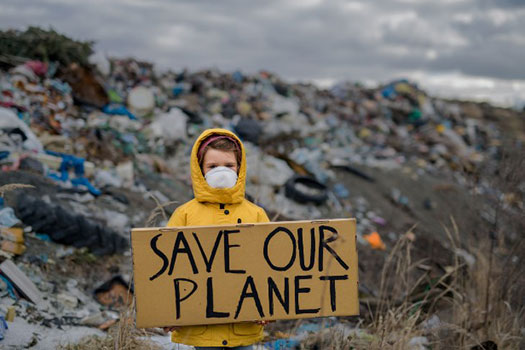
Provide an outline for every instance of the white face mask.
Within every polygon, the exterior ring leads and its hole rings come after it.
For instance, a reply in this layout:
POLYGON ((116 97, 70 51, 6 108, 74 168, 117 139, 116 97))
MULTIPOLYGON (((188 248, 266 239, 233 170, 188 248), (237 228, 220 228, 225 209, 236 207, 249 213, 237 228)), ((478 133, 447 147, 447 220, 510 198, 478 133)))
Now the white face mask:
POLYGON ((213 188, 230 188, 234 187, 237 181, 237 173, 231 169, 227 167, 223 166, 213 168, 206 173, 205 178, 208 184, 213 188))

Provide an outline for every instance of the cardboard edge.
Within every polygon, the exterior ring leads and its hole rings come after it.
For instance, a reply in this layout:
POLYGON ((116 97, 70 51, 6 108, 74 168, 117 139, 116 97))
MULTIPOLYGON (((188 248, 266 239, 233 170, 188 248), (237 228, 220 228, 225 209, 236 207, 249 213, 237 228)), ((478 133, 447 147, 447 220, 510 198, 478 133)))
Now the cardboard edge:
MULTIPOLYGON (((246 227, 259 226, 268 224, 266 221, 261 223, 246 223, 238 224, 216 225, 189 226, 167 227, 135 228, 130 230, 130 236, 132 259, 132 268, 133 280, 134 282, 135 260, 135 256, 133 253, 133 234, 138 233, 156 231, 171 232, 179 230, 185 230, 195 228, 213 228, 218 226, 225 227, 246 227)), ((352 224, 355 238, 354 240, 355 254, 356 252, 355 259, 356 266, 358 262, 357 247, 356 218, 338 218, 334 219, 303 220, 289 221, 281 221, 278 223, 289 224, 305 223, 322 224, 331 221, 342 222, 347 221, 352 224)), ((359 291, 359 269, 356 267, 357 279, 357 296, 356 294, 354 309, 356 310, 354 314, 350 315, 347 314, 311 317, 276 318, 269 317, 268 320, 286 320, 326 318, 336 316, 360 316, 359 291)), ((138 319, 138 306, 136 301, 135 303, 135 326, 138 328, 143 328, 164 327, 156 324, 146 323, 138 319)), ((139 297, 136 289, 134 295, 135 300, 139 297)), ((238 321, 241 323, 246 321, 238 321)))
MULTIPOLYGON (((130 239, 130 248, 132 260, 132 279, 134 285, 136 283, 135 278, 135 255, 133 251, 134 242, 133 237, 133 229, 129 231, 130 239)), ((147 328, 145 327, 139 326, 140 322, 138 320, 138 305, 137 301, 138 295, 137 290, 138 289, 134 288, 134 294, 133 292, 135 315, 135 326, 138 328, 147 328)))
MULTIPOLYGON (((157 227, 145 228, 133 228, 130 232, 140 232, 161 231, 168 232, 180 230, 185 230, 195 228, 203 228, 226 227, 241 227, 262 226, 268 224, 267 222, 260 222, 258 223, 248 223, 236 224, 214 225, 190 226, 157 227)), ((308 223, 321 224, 331 221, 340 222, 345 221, 354 222, 355 227, 356 218, 337 218, 335 219, 326 219, 308 220, 286 221, 278 221, 283 224, 308 223)))

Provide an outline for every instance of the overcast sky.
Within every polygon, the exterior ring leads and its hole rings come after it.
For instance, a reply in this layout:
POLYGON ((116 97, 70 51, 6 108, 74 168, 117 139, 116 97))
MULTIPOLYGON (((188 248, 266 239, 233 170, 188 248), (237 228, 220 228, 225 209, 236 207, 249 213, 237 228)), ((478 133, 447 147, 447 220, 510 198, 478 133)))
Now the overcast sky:
POLYGON ((341 80, 348 80, 375 83, 403 77, 412 79, 434 94, 487 99, 509 104, 525 100, 525 0, 372 0, 356 1, 334 0, 186 0, 0 0, 0 28, 25 29, 29 24, 53 28, 76 39, 96 40, 96 50, 112 56, 131 56, 152 61, 162 68, 197 69, 215 67, 225 71, 241 70, 252 73, 266 68, 289 80, 307 80, 326 85, 341 80))

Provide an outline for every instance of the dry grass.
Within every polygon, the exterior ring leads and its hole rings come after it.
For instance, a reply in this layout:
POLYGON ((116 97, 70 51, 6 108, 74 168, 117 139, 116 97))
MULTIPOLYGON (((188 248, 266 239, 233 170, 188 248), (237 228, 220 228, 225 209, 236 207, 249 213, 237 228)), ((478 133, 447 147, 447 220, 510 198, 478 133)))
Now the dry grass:
POLYGON ((326 330, 313 334, 302 343, 302 349, 383 349, 434 350, 457 349, 479 350, 500 349, 525 349, 525 278, 523 267, 525 256, 525 243, 522 238, 525 231, 524 191, 525 165, 522 148, 508 147, 502 152, 500 161, 487 167, 483 171, 491 191, 473 200, 483 202, 493 213, 493 221, 486 220, 481 227, 464 225, 461 233, 453 217, 444 229, 447 237, 446 245, 449 257, 448 266, 440 266, 440 274, 436 276, 436 269, 419 269, 421 265, 433 266, 433 261, 413 261, 412 232, 405 234, 392 249, 386 260, 382 271, 378 296, 365 305, 368 311, 359 324, 346 327, 346 333, 340 329, 326 330), (474 258, 470 263, 457 252, 469 254, 474 258), (425 340, 427 344, 415 345, 414 340, 425 340))
POLYGON ((156 206, 150 213, 150 214, 146 220, 145 225, 145 227, 150 227, 155 226, 160 216, 163 220, 167 221, 169 218, 166 212, 166 207, 167 207, 173 204, 177 204, 179 202, 177 201, 170 201, 164 204, 159 201, 156 197, 156 196, 151 193, 148 193, 148 194, 156 204, 156 206))
MULTIPOLYGON (((512 281, 516 276, 508 273, 509 269, 504 259, 490 258, 490 241, 479 241, 476 246, 472 245, 469 252, 477 259, 471 267, 456 255, 444 273, 437 280, 430 280, 427 272, 417 275, 416 271, 423 261, 412 261, 413 235, 410 231, 401 237, 388 256, 381 275, 380 296, 375 304, 369 304, 369 322, 346 328, 344 322, 338 326, 325 329, 311 335, 302 342, 301 349, 366 350, 473 349, 484 349, 479 345, 488 340, 498 344, 498 349, 519 349, 522 338, 522 328, 525 323, 525 311, 510 302, 515 291, 502 290, 503 279, 512 281), (438 315, 439 323, 431 325, 429 321, 438 315), (419 292, 419 287, 427 283, 427 288, 423 293, 419 292), (417 345, 417 340, 424 340, 427 345, 417 345)), ((142 349, 155 350, 160 348, 148 340, 146 331, 135 329, 133 306, 123 312, 118 323, 110 329, 105 337, 87 337, 77 344, 71 344, 61 348, 62 350, 93 349, 135 350, 142 349)), ((460 235, 453 219, 450 229, 445 227, 452 252, 460 247, 460 235)))
MULTIPOLYGON (((485 241, 471 242, 470 252, 477 260, 471 267, 457 255, 437 280, 429 279, 428 273, 419 274, 415 273, 422 261, 412 262, 412 232, 408 232, 395 245, 387 258, 381 276, 379 299, 367 305, 370 315, 368 323, 347 327, 345 331, 340 328, 329 329, 313 334, 302 343, 302 349, 368 349, 372 350, 387 349, 396 350, 415 349, 485 349, 480 345, 489 340, 498 345, 498 349, 519 349, 523 344, 522 328, 525 323, 525 307, 510 302, 521 290, 502 289, 506 281, 514 281, 520 277, 520 269, 515 269, 513 273, 506 260, 495 256, 491 258, 491 243, 488 235, 485 241), (423 284, 427 286, 423 293, 418 291, 423 284), (418 340, 426 342, 426 345, 417 345, 418 340)), ((459 230, 452 219, 450 228, 445 228, 450 244, 450 250, 455 251, 461 247, 459 230)))
MULTIPOLYGON (((451 254, 452 260, 438 278, 430 278, 429 271, 421 272, 420 267, 428 261, 412 261, 414 232, 410 231, 400 238, 387 257, 381 276, 380 292, 376 302, 367 303, 368 313, 357 326, 345 324, 344 320, 337 326, 324 329, 302 340, 301 349, 365 350, 420 350, 469 349, 482 350, 481 344, 489 340, 498 345, 498 349, 519 349, 523 340, 522 328, 525 323, 525 312, 523 306, 512 301, 522 290, 512 287, 521 270, 509 268, 508 261, 494 254, 490 238, 470 242, 468 251, 476 258, 475 264, 469 265, 456 254, 451 254)), ((87 337, 77 344, 70 344, 60 349, 65 350, 87 349, 116 350, 160 349, 148 339, 148 333, 134 327, 134 305, 123 312, 118 323, 110 329, 105 337, 87 337)), ((461 244, 459 229, 452 218, 450 227, 445 228, 451 253, 466 246, 461 244)), ((512 252, 517 255, 523 246, 518 245, 512 252)))

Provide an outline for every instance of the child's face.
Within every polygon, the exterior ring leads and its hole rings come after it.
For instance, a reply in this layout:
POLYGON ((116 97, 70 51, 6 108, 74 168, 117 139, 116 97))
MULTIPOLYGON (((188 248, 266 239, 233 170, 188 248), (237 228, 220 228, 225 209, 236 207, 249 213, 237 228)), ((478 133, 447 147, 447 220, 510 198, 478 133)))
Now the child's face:
POLYGON ((238 166, 236 158, 234 153, 230 151, 224 151, 211 148, 206 151, 204 156, 202 166, 203 173, 205 176, 207 172, 214 168, 219 166, 223 166, 227 167, 238 173, 238 166))

